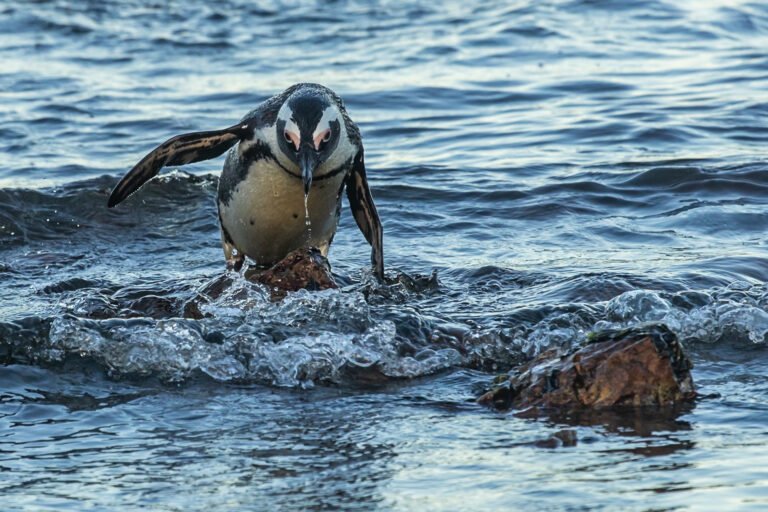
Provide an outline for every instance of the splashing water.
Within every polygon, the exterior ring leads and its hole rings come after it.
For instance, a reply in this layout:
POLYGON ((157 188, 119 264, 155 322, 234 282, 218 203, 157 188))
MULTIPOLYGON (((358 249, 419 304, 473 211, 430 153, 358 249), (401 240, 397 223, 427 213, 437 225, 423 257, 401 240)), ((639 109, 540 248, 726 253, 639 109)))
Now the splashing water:
MULTIPOLYGON (((299 291, 278 302, 272 302, 263 287, 239 278, 220 297, 201 307, 203 318, 198 320, 176 317, 155 319, 144 316, 122 319, 84 318, 68 314, 37 326, 47 341, 36 350, 36 360, 47 363, 60 363, 69 358, 84 359, 100 365, 114 378, 138 378, 155 377, 167 382, 181 382, 199 373, 221 382, 257 382, 282 387, 313 387, 317 384, 339 384, 349 380, 364 377, 379 380, 409 378, 432 374, 462 364, 463 358, 454 348, 422 346, 399 336, 394 322, 375 318, 362 293, 331 290, 320 292, 299 291)), ((0 325, 0 340, 5 335, 0 325)))
MULTIPOLYGON (((157 2, 37 2, 33 10, 0 0, 2 61, 0 203, 0 418, 3 511, 34 508, 138 508, 149 503, 157 510, 220 508, 225 493, 226 508, 333 509, 534 509, 546 495, 549 508, 643 509, 652 498, 655 508, 707 508, 720 501, 734 508, 765 508, 765 421, 768 409, 768 279, 765 115, 767 7, 753 0, 682 2, 598 2, 464 2, 339 2, 273 10, 264 1, 186 2, 192 9, 157 8, 157 2), (298 79, 293 63, 305 47, 302 75, 329 84, 340 94, 363 135, 369 183, 383 227, 388 281, 377 284, 369 272, 369 247, 346 207, 330 255, 339 290, 293 293, 274 303, 269 291, 235 273, 223 275, 215 207, 219 158, 156 177, 118 209, 106 209, 106 192, 149 147, 180 132, 220 127, 298 79), (702 398, 684 412, 578 415, 534 421, 480 409, 471 399, 497 375, 546 350, 569 350, 600 328, 628 327, 641 322, 665 322, 685 345, 702 398), (576 445, 544 446, 564 432, 576 432, 576 445), (423 280, 400 274, 429 274, 436 268, 440 279, 423 280), (160 53, 167 59, 136 58, 160 53)), ((304 243, 314 242, 306 196, 304 243)))

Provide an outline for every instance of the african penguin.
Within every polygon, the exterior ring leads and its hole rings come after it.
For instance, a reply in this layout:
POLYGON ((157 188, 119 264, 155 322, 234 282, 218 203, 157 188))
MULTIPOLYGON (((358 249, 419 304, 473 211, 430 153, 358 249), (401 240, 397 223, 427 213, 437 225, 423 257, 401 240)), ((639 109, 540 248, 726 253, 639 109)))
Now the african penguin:
POLYGON ((383 280, 383 253, 382 228, 367 182, 362 141, 358 127, 349 117, 342 101, 332 90, 318 84, 300 83, 265 101, 235 125, 221 130, 189 133, 173 137, 150 152, 123 177, 113 190, 108 201, 109 208, 119 204, 166 166, 181 165, 215 158, 228 150, 218 189, 217 199, 223 247, 228 266, 240 270, 246 256, 259 265, 274 264, 293 250, 303 247, 316 247, 326 256, 338 225, 342 192, 345 188, 355 220, 372 248, 372 263, 376 277, 383 280))

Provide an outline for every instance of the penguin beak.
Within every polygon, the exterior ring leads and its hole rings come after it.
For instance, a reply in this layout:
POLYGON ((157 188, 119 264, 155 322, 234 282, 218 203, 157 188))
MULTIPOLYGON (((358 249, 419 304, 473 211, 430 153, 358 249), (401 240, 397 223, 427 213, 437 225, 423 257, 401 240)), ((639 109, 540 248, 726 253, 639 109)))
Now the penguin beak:
POLYGON ((300 167, 304 186, 304 191, 305 195, 308 195, 312 182, 313 173, 317 166, 319 161, 317 154, 310 146, 306 145, 300 149, 298 157, 300 167))

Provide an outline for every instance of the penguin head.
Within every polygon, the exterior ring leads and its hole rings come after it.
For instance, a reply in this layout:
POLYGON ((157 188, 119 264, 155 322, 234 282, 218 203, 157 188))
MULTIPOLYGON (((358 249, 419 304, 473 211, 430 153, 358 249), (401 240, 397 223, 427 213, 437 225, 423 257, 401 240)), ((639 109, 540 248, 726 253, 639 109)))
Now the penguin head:
POLYGON ((337 104, 323 91, 314 89, 299 89, 285 101, 279 111, 276 124, 278 146, 281 153, 300 170, 304 185, 305 195, 309 193, 313 176, 319 176, 318 171, 327 166, 323 166, 334 154, 344 133, 343 117, 337 104))

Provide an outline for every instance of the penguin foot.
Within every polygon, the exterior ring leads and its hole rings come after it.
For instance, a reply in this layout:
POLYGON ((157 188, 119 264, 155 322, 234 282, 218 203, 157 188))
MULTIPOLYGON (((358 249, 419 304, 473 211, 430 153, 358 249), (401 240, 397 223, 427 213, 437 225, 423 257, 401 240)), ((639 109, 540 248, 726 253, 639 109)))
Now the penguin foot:
POLYGON ((226 260, 226 266, 227 270, 232 270, 238 272, 240 271, 243 265, 245 259, 243 255, 238 254, 231 257, 226 260))

